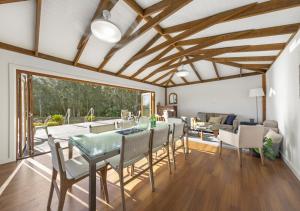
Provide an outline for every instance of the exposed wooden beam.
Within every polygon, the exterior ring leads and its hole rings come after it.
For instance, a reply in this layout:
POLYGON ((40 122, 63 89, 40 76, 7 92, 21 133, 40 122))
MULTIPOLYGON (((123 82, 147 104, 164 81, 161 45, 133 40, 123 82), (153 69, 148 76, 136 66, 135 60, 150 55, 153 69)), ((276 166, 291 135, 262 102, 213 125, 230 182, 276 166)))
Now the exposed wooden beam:
POLYGON ((159 85, 163 85, 168 86, 168 85, 173 77, 175 75, 176 71, 173 71, 169 78, 164 82, 159 85))
MULTIPOLYGON (((214 49, 214 51, 211 51, 200 54, 202 55, 197 55, 197 56, 191 59, 173 64, 172 65, 167 62, 166 65, 161 66, 157 71, 159 72, 164 70, 176 68, 182 65, 184 65, 188 64, 192 62, 196 62, 200 60, 209 59, 215 56, 226 53, 233 52, 239 52, 244 49, 249 48, 249 46, 236 46, 238 47, 222 48, 218 49, 214 49)), ((173 59, 169 61, 176 61, 176 59, 173 59)), ((210 50, 212 49, 208 49, 206 50, 210 50)))
MULTIPOLYGON (((207 79, 200 81, 196 81, 190 82, 187 84, 184 83, 180 84, 172 85, 167 87, 175 87, 187 85, 199 84, 200 83, 205 83, 217 81, 226 80, 237 78, 241 77, 240 76, 240 74, 235 74, 237 75, 225 76, 219 78, 221 79, 215 78, 211 79, 207 79)), ((254 73, 244 73, 243 72, 242 77, 246 77, 250 76, 259 75, 263 73, 252 72, 254 73)), ((159 85, 164 85, 163 83, 159 85)))
MULTIPOLYGON (((123 45, 119 42, 112 47, 107 56, 106 55, 99 67, 99 70, 102 70, 104 67, 110 60, 114 54, 118 49, 124 47, 119 45, 123 45)), ((131 34, 138 25, 142 20, 142 18, 141 16, 137 16, 134 22, 132 23, 124 34, 122 38, 123 40, 129 39, 129 38, 131 34)))
POLYGON ((160 53, 150 61, 144 65, 132 75, 130 76, 133 78, 140 74, 147 69, 147 65, 152 62, 156 60, 158 60, 168 53, 169 52, 174 48, 173 46, 169 46, 160 53))
POLYGON ((158 32, 149 42, 145 45, 133 56, 125 63, 117 73, 117 75, 119 75, 127 69, 125 68, 128 68, 135 60, 133 59, 135 55, 139 54, 139 53, 144 51, 151 47, 161 36, 158 32))
MULTIPOLYGON (((26 49, 12 45, 5 43, 0 42, 0 49, 2 49, 19 53, 26 55, 35 57, 63 64, 71 66, 75 66, 73 62, 74 61, 64 59, 49 55, 41 53, 38 54, 38 56, 36 56, 34 51, 26 49)), ((129 76, 120 75, 118 76, 114 73, 106 70, 101 72, 104 74, 114 76, 121 78, 122 78, 139 82, 143 82, 142 80, 134 78, 132 79, 131 80, 129 76)), ((98 72, 98 69, 94 67, 87 65, 78 63, 77 66, 78 67, 87 70, 98 72)), ((155 84, 145 81, 144 83, 155 85, 155 84)))
MULTIPOLYGON (((244 46, 240 46, 228 47, 220 48, 202 49, 200 50, 195 52, 195 55, 204 54, 211 54, 223 52, 229 52, 232 50, 234 50, 236 52, 241 52, 260 51, 268 51, 281 50, 285 48, 286 43, 274 43, 272 44, 253 45, 244 46), (240 47, 241 49, 239 50, 235 50, 240 47)), ((193 55, 192 53, 191 55, 193 55)))
MULTIPOLYGON (((241 15, 234 16, 228 19, 224 20, 224 22, 229 21, 236 20, 240 19, 254 16, 272 12, 286 9, 300 6, 300 4, 299 0, 271 0, 269 1, 260 3, 256 5, 253 9, 245 11, 246 12, 239 14, 241 15)), ((200 19, 169 27, 165 28, 164 31, 166 33, 173 33, 183 31, 188 29, 194 26, 195 25, 207 20, 207 18, 202 18, 204 19, 200 19)))
POLYGON ((75 66, 76 65, 77 65, 82 54, 86 46, 91 35, 91 31, 90 26, 91 22, 97 18, 97 17, 102 15, 103 10, 111 10, 118 1, 119 0, 101 0, 98 5, 96 10, 91 20, 86 28, 84 33, 82 36, 77 48, 78 49, 73 62, 75 66))
POLYGON ((144 17, 146 17, 156 13, 168 7, 172 2, 172 0, 161 0, 161 1, 148 7, 144 9, 143 14, 144 17))
MULTIPOLYGON (((147 80, 156 74, 162 71, 162 69, 165 70, 169 69, 173 69, 174 68, 170 68, 168 67, 174 63, 174 62, 179 61, 180 63, 180 60, 176 59, 172 60, 171 60, 160 67, 159 67, 155 70, 150 73, 145 77, 141 80, 144 81, 146 81, 147 80)), ((176 68, 178 67, 173 67, 176 68)))
POLYGON ((156 83, 166 77, 172 73, 174 73, 172 72, 177 70, 175 69, 168 71, 167 72, 156 79, 152 81, 152 83, 156 83))
POLYGON ((296 24, 292 24, 273 27, 257 29, 246 30, 218 35, 207 37, 191 39, 187 40, 183 40, 176 43, 176 46, 195 45, 203 45, 206 47, 210 45, 211 44, 216 44, 220 42, 232 40, 243 39, 248 39, 262 37, 273 36, 285 34, 291 34, 297 32, 300 26, 300 22, 296 24))
POLYGON ((212 62, 216 76, 217 76, 218 80, 220 80, 220 77, 217 66, 215 62, 212 62))
MULTIPOLYGON (((246 69, 257 72, 263 73, 267 72, 266 71, 270 66, 271 65, 259 64, 242 64, 231 62, 217 62, 217 63, 230 66, 240 68, 246 69)), ((210 59, 209 59, 208 61, 214 61, 210 59)))
MULTIPOLYGON (((194 52, 202 49, 211 45, 213 45, 220 42, 226 41, 226 40, 225 36, 221 36, 214 38, 206 42, 202 42, 202 43, 187 49, 181 50, 180 52, 170 55, 159 60, 155 60, 147 65, 147 67, 148 67, 159 64, 160 63, 165 62, 171 59, 177 58, 190 54, 194 52)), ((243 33, 238 33, 231 35, 226 36, 231 38, 233 37, 235 38, 240 36, 246 32, 241 32, 243 33)))
POLYGON ((184 83, 188 84, 188 82, 186 78, 184 77, 180 77, 184 82, 184 83))
MULTIPOLYGON (((194 64, 191 62, 189 64, 192 69, 196 75, 199 81, 202 81, 202 79, 194 64)), ((186 57, 188 60, 190 59, 186 57)))
MULTIPOLYGON (((115 53, 122 48, 148 31, 157 25, 162 21, 170 16, 184 6, 192 1, 193 0, 177 0, 172 4, 160 13, 153 18, 152 18, 140 28, 133 33, 128 37, 123 37, 116 45, 117 47, 112 48, 109 52, 105 57, 103 61, 99 67, 100 72, 103 68, 108 62, 115 53)), ((123 0, 127 3, 128 2, 133 2, 130 0, 123 0)), ((138 6, 135 2, 135 8, 138 6)))
POLYGON ((221 62, 242 62, 259 61, 274 61, 276 58, 276 56, 252 56, 246 57, 246 56, 244 57, 220 57, 214 58, 213 57, 214 61, 221 62))
POLYGON ((262 75, 261 81, 262 79, 262 88, 265 94, 263 97, 262 95, 262 121, 265 121, 266 120, 266 94, 267 96, 266 89, 266 74, 262 74, 261 77, 262 75))
POLYGON ((168 40, 136 56, 137 60, 151 54, 157 51, 175 43, 178 41, 188 37, 198 32, 203 30, 232 17, 244 12, 249 9, 253 8, 256 4, 255 2, 254 4, 252 4, 237 8, 213 15, 207 18, 206 21, 201 22, 197 24, 183 32, 168 40))
POLYGON ((0 4, 14 3, 17 2, 28 1, 26 0, 0 0, 0 4))
POLYGON ((42 0, 36 0, 36 11, 35 28, 35 37, 34 42, 35 44, 34 47, 36 57, 38 55, 39 47, 40 28, 41 11, 42 4, 42 0))

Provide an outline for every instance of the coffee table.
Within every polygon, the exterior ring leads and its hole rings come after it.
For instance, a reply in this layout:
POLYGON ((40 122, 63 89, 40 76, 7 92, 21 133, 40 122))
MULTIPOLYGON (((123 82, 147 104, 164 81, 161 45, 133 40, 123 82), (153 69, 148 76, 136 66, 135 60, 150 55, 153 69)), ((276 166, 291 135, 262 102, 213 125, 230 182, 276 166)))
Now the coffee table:
POLYGON ((189 130, 193 132, 197 132, 199 137, 203 140, 205 134, 210 134, 214 136, 215 137, 217 137, 219 133, 219 129, 212 129, 207 127, 201 126, 197 126, 195 127, 190 127, 189 130))

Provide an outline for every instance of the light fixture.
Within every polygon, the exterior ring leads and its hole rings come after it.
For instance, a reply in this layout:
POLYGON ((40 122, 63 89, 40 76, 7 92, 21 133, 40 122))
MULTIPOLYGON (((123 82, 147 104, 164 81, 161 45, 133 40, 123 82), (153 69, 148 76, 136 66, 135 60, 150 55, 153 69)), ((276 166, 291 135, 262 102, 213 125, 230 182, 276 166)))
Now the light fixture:
POLYGON ((120 30, 115 24, 110 21, 109 20, 111 16, 109 11, 107 10, 103 10, 103 17, 99 18, 97 18, 91 22, 91 30, 94 36, 101 40, 111 43, 115 43, 119 41, 120 40, 122 35, 120 30))
POLYGON ((179 68, 176 73, 177 76, 180 77, 185 77, 189 75, 189 71, 188 70, 183 68, 183 65, 180 70, 179 68))

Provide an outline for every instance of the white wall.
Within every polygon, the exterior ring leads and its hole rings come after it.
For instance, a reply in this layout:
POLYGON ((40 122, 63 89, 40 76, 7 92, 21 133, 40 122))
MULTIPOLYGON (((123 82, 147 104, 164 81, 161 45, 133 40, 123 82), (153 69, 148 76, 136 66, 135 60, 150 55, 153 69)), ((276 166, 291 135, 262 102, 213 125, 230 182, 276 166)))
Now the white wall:
MULTIPOLYGON (((178 114, 184 116, 193 117, 191 116, 196 116, 197 112, 205 112, 228 113, 234 113, 238 115, 240 119, 256 118, 256 107, 255 98, 248 97, 250 88, 254 88, 261 87, 261 75, 234 79, 233 79, 186 86, 175 87, 168 89, 168 95, 173 92, 178 95, 178 114)), ((260 98, 258 103, 259 107, 259 118, 261 118, 261 100, 260 98)))
POLYGON ((283 134, 284 138, 282 154, 286 162, 298 177, 300 180, 300 94, 299 83, 300 78, 299 74, 300 68, 300 32, 299 32, 290 43, 270 69, 267 74, 267 119, 273 119, 278 121, 280 132, 283 134), (298 44, 296 48, 295 47, 298 41, 298 44))
POLYGON ((79 68, 58 63, 45 60, 16 53, 4 50, 0 50, 0 94, 1 98, 0 109, 0 164, 15 160, 15 107, 15 70, 18 69, 26 70, 60 76, 103 83, 146 90, 154 91, 156 95, 156 102, 164 102, 164 89, 159 87, 120 78, 90 71, 79 68))

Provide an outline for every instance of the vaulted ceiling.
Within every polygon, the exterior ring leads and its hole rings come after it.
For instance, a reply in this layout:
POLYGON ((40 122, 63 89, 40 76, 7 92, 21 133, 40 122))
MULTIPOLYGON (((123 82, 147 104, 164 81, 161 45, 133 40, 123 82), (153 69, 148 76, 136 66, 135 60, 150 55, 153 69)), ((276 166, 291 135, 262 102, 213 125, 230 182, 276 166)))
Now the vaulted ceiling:
POLYGON ((124 78, 166 87, 178 86, 248 76, 265 73, 300 27, 300 0, 275 0, 267 1, 241 0, 237 1, 219 0, 84 0, 0 0, 0 48, 50 60, 124 78), (118 25, 122 32, 122 40, 115 44, 106 43, 94 37, 90 30, 90 24, 93 19, 101 15, 103 10, 111 10, 111 21, 118 25), (175 73, 177 69, 183 67, 191 73, 186 77, 178 77, 175 73))

